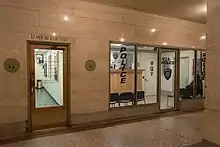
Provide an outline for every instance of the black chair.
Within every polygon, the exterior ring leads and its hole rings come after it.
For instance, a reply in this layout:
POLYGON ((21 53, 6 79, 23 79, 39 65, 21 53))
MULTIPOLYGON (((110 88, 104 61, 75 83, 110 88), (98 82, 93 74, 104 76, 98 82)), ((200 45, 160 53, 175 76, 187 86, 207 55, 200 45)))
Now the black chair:
POLYGON ((180 89, 180 95, 182 99, 190 99, 194 98, 193 96, 194 90, 196 90, 195 96, 201 96, 202 98, 203 94, 203 85, 202 80, 199 74, 198 73, 196 77, 197 83, 195 87, 196 89, 194 89, 194 85, 195 79, 188 85, 184 88, 180 89))
POLYGON ((137 94, 137 103, 141 101, 144 101, 144 104, 146 104, 145 96, 145 92, 143 91, 138 91, 137 94))
POLYGON ((183 99, 192 99, 193 97, 193 87, 191 87, 187 88, 189 87, 180 89, 180 97, 183 99))
POLYGON ((111 104, 114 108, 115 106, 115 104, 119 103, 119 100, 120 98, 118 93, 110 93, 110 106, 111 104))
POLYGON ((133 93, 131 92, 125 92, 120 94, 119 107, 121 103, 123 103, 127 105, 129 104, 127 103, 133 102, 133 93))

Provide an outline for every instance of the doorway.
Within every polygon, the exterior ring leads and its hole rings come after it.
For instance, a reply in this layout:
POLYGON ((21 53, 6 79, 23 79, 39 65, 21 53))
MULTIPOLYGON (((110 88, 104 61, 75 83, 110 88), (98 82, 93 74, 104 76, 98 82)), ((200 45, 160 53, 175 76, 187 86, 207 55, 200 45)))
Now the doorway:
POLYGON ((180 66, 181 64, 180 69, 180 88, 185 88, 191 79, 189 79, 189 57, 180 57, 180 66))
POLYGON ((50 43, 44 42, 28 42, 27 52, 28 58, 28 70, 29 92, 29 97, 28 101, 29 105, 29 114, 28 127, 29 131, 52 128, 57 127, 66 126, 70 124, 70 117, 69 104, 68 83, 69 79, 68 74, 68 49, 69 45, 67 44, 50 43))
POLYGON ((141 88, 137 90, 145 92, 144 93, 144 103, 140 101, 139 103, 138 101, 138 105, 145 104, 156 104, 157 102, 157 93, 158 79, 157 81, 158 73, 158 66, 157 68, 158 62, 158 48, 156 47, 149 47, 143 46, 145 47, 138 46, 137 49, 137 69, 140 70, 141 70, 141 76, 142 76, 141 80, 139 80, 137 81, 140 86, 141 83, 141 88))
POLYGON ((160 110, 170 110, 177 109, 177 104, 178 100, 177 95, 177 78, 178 80, 177 73, 177 50, 161 48, 160 53, 160 77, 159 75, 160 81, 159 92, 160 106, 160 110))

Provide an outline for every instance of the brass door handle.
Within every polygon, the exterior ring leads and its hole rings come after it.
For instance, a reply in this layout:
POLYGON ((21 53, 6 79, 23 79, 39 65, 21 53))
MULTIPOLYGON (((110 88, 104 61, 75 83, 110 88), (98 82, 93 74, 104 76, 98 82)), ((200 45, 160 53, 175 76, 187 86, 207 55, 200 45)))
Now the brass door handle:
POLYGON ((31 90, 30 91, 32 96, 34 94, 35 86, 35 78, 33 73, 30 80, 30 84, 31 90))
POLYGON ((31 90, 31 95, 35 94, 34 93, 34 89, 32 85, 31 90))

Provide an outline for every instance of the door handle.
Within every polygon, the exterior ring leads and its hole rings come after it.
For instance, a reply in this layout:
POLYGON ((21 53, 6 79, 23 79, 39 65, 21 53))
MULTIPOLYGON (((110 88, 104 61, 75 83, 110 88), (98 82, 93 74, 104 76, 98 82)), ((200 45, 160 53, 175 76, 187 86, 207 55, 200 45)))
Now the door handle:
POLYGON ((32 74, 30 80, 30 89, 31 87, 30 92, 32 96, 34 93, 35 84, 34 86, 35 83, 35 79, 34 74, 32 74))
POLYGON ((31 90, 31 95, 35 94, 34 93, 34 89, 32 85, 31 90))

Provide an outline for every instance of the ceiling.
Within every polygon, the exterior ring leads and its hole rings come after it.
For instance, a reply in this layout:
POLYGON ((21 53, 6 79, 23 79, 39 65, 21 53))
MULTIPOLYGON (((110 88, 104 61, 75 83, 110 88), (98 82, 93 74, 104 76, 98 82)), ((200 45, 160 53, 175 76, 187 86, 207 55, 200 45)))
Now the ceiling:
POLYGON ((110 5, 113 6, 118 6, 133 9, 139 10, 148 13, 150 13, 158 15, 174 17, 182 19, 188 20, 199 23, 205 24, 206 22, 207 4, 206 0, 85 0, 88 1, 93 2, 110 5))

